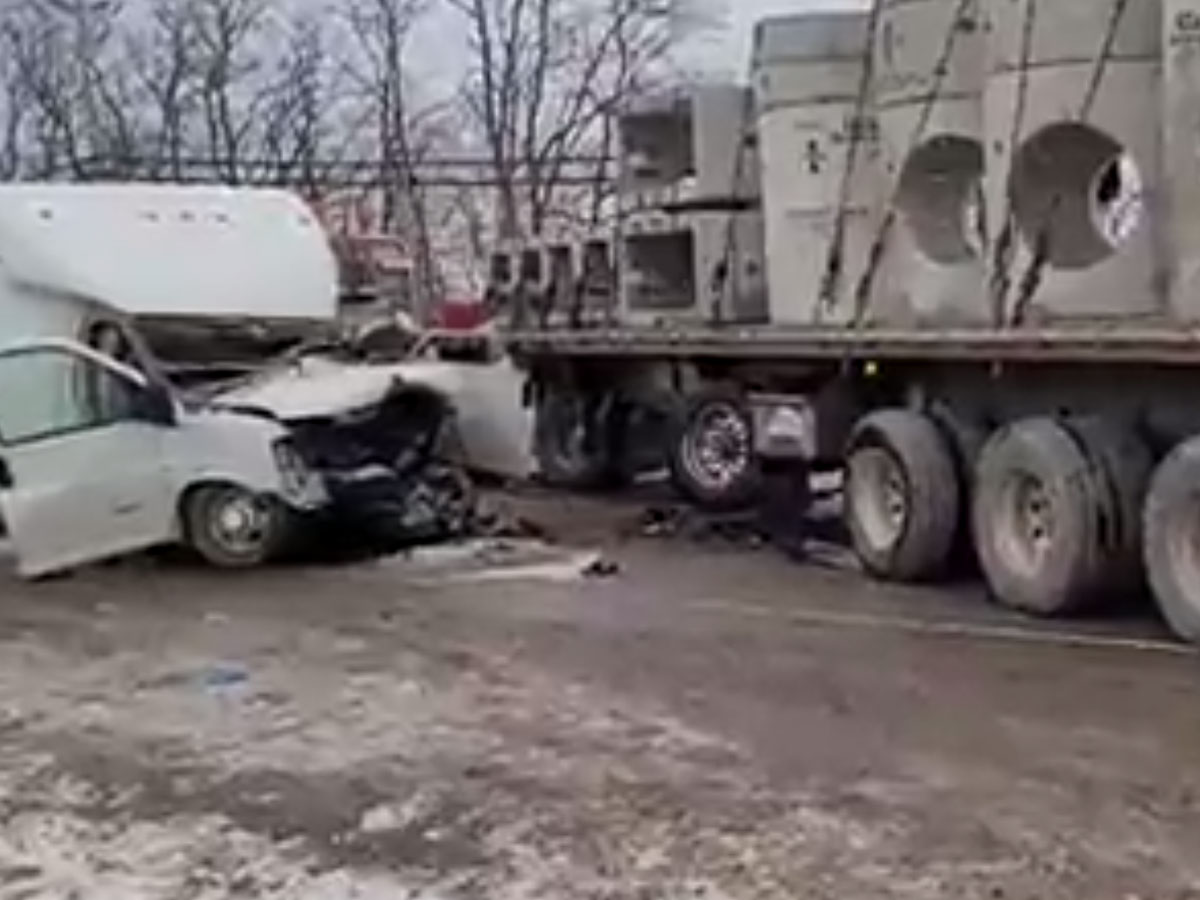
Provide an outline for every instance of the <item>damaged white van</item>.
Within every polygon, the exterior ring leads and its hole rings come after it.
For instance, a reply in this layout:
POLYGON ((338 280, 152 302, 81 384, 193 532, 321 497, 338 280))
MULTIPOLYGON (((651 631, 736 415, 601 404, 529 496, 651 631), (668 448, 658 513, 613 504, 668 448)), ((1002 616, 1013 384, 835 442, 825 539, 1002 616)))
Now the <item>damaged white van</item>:
POLYGON ((0 509, 23 576, 36 577, 136 550, 171 543, 187 544, 216 566, 245 567, 261 563, 277 550, 294 515, 320 511, 328 502, 324 480, 306 465, 286 427, 271 417, 185 401, 163 377, 132 324, 140 317, 253 317, 264 321, 329 322, 336 316, 336 265, 320 224, 300 200, 284 192, 140 185, 0 185, 0 509))

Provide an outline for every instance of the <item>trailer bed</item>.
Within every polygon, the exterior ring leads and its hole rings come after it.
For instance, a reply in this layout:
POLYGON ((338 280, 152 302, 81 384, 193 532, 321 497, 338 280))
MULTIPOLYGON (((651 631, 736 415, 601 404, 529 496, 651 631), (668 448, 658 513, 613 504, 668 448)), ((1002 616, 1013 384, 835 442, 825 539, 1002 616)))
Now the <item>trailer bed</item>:
POLYGON ((834 329, 730 326, 675 328, 637 327, 509 331, 505 339, 512 353, 523 358, 555 357, 572 358, 625 357, 648 359, 713 358, 735 360, 878 360, 1004 363, 1112 363, 1181 366, 1200 365, 1200 328, 1162 325, 1132 327, 1124 324, 1087 327, 997 330, 985 329, 834 329))

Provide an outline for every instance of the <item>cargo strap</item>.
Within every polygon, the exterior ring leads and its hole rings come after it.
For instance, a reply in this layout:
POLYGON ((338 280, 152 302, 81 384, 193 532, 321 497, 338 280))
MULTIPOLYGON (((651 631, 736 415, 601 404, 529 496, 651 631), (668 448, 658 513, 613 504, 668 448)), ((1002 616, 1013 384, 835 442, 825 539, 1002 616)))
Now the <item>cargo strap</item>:
POLYGON ((818 302, 813 310, 818 323, 823 314, 836 307, 844 270, 845 243, 851 191, 856 170, 866 117, 872 99, 874 75, 874 51, 885 0, 872 0, 853 117, 849 127, 848 145, 839 190, 839 198, 824 272, 819 289, 818 302))
MULTIPOLYGON (((1041 286, 1043 273, 1049 261, 1051 246, 1051 228, 1054 217, 1062 202, 1061 191, 1052 199, 1033 238, 1031 259, 1018 284, 1018 291, 1013 303, 1011 315, 1007 315, 1007 282, 1005 286, 1005 294, 998 298, 1001 321, 1014 328, 1023 324, 1029 307, 1041 286)), ((1077 123, 1086 124, 1090 118, 1111 59, 1120 25, 1129 6, 1129 0, 1114 0, 1101 46, 1093 60, 1093 70, 1076 118, 1077 123)), ((1009 178, 1016 158, 1016 140, 1010 144, 1011 156, 1009 178)), ((1014 225, 1010 199, 1007 227, 1014 225)), ((1012 261, 1010 253, 1006 266, 1011 266, 1012 261)))
POLYGON ((967 17, 977 0, 959 0, 944 35, 941 49, 933 70, 933 82, 930 92, 925 98, 901 160, 884 214, 870 247, 866 267, 856 286, 854 320, 855 325, 862 324, 869 310, 873 289, 898 213, 897 207, 905 163, 925 138, 936 105, 942 95, 960 33, 967 28, 969 20, 976 28, 978 23, 967 17))
MULTIPOLYGON (((1011 283, 1011 269, 1016 243, 1016 226, 1011 193, 1006 189, 1007 198, 1001 227, 992 251, 992 276, 990 282, 990 292, 992 303, 992 319, 995 327, 1002 327, 1007 317, 1007 298, 1011 283)), ((1020 59, 1018 65, 1018 79, 1016 104, 1010 128, 1007 146, 1012 153, 1019 142, 1027 112, 1029 88, 1029 76, 1037 14, 1037 0, 1028 0, 1025 10, 1020 59)), ((1011 180, 1014 155, 1010 162, 1006 180, 1006 186, 1011 180)))
POLYGON ((709 320, 711 324, 718 325, 725 323, 723 301, 728 295, 732 305, 736 303, 742 287, 737 228, 739 215, 737 200, 746 177, 746 159, 750 149, 748 139, 755 127, 755 106, 752 93, 748 92, 743 102, 738 145, 735 151, 729 183, 728 197, 734 200, 731 210, 727 210, 721 255, 711 268, 708 288, 710 297, 709 320))

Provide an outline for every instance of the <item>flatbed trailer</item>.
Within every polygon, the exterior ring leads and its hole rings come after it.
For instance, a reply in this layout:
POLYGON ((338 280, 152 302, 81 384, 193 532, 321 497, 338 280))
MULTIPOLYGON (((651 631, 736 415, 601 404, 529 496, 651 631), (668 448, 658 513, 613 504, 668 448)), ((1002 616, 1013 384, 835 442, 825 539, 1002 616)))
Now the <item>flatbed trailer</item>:
POLYGON ((1200 328, 1160 327, 1131 328, 1124 323, 1107 327, 1008 332, 975 330, 792 329, 776 327, 721 327, 674 329, 650 328, 606 328, 509 331, 505 337, 513 354, 534 363, 551 359, 652 359, 745 361, 750 360, 806 360, 817 362, 941 361, 999 365, 1015 363, 1110 364, 1180 367, 1200 366, 1200 328))
MULTIPOLYGON (((516 314, 505 339, 529 377, 537 409, 536 444, 543 476, 565 486, 590 489, 621 483, 641 468, 666 464, 680 493, 697 504, 728 510, 779 498, 774 477, 842 470, 847 531, 865 571, 880 580, 933 581, 973 558, 997 602, 1034 615, 1068 616, 1119 598, 1151 594, 1179 637, 1200 643, 1200 164, 1193 123, 1200 120, 1200 0, 876 0, 866 12, 797 15, 760 24, 748 120, 737 124, 737 91, 725 90, 657 112, 643 104, 624 149, 637 157, 620 184, 621 214, 613 230, 613 290, 606 296, 584 271, 569 315, 553 307, 572 291, 508 285, 515 310, 532 298, 537 315, 516 314), (711 196, 725 167, 734 174, 726 198, 711 196), (689 129, 706 153, 669 143, 689 129), (759 204, 745 203, 746 185, 757 182, 759 204)), ((804 492, 791 497, 802 520, 804 492)))

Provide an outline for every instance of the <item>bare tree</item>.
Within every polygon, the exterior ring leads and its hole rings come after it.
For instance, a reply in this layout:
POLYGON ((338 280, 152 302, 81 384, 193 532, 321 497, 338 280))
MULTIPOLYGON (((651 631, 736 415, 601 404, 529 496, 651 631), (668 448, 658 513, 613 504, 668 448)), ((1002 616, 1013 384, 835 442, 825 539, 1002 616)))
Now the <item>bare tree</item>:
POLYGON ((142 153, 148 158, 144 167, 149 177, 168 177, 178 181, 184 177, 184 161, 191 147, 191 126, 198 110, 199 88, 198 83, 199 65, 195 43, 196 24, 190 10, 189 0, 152 0, 144 26, 129 33, 125 41, 131 76, 139 92, 146 124, 142 153))
POLYGON ((11 71, 21 100, 28 104, 29 132, 25 137, 38 159, 38 168, 49 174, 65 164, 74 174, 81 174, 93 146, 106 143, 112 135, 103 117, 111 111, 111 103, 97 99, 97 82, 103 77, 104 55, 118 9, 114 5, 76 0, 27 0, 11 10, 6 25, 11 71))
POLYGON ((221 180, 236 184, 244 179, 244 164, 251 151, 253 131, 269 90, 260 83, 264 64, 262 55, 268 0, 192 0, 189 7, 193 21, 196 62, 199 80, 199 101, 203 117, 207 154, 221 180))
POLYGON ((0 77, 3 87, 0 93, 0 178, 8 180, 16 177, 21 171, 24 152, 22 141, 26 110, 23 81, 16 63, 15 49, 18 45, 18 33, 16 23, 7 16, 0 16, 0 77))
POLYGON ((287 33, 279 56, 274 62, 276 73, 266 92, 262 106, 258 155, 273 180, 302 186, 309 193, 315 190, 323 163, 322 152, 331 127, 329 120, 337 88, 319 19, 304 13, 287 24, 287 33))
POLYGON ((382 178, 383 230, 403 234, 412 247, 417 293, 417 316, 424 318, 434 298, 441 294, 442 278, 433 249, 427 193, 417 176, 419 166, 439 144, 439 125, 443 110, 441 104, 415 105, 406 55, 412 30, 426 10, 422 0, 350 0, 346 15, 357 53, 346 63, 361 96, 375 123, 373 142, 382 178))
POLYGON ((667 60, 669 50, 690 18, 694 0, 446 0, 467 21, 471 66, 462 95, 467 109, 479 127, 497 179, 499 234, 507 238, 542 233, 553 211, 566 167, 583 157, 606 157, 613 140, 612 119, 623 100, 642 87, 667 60))

